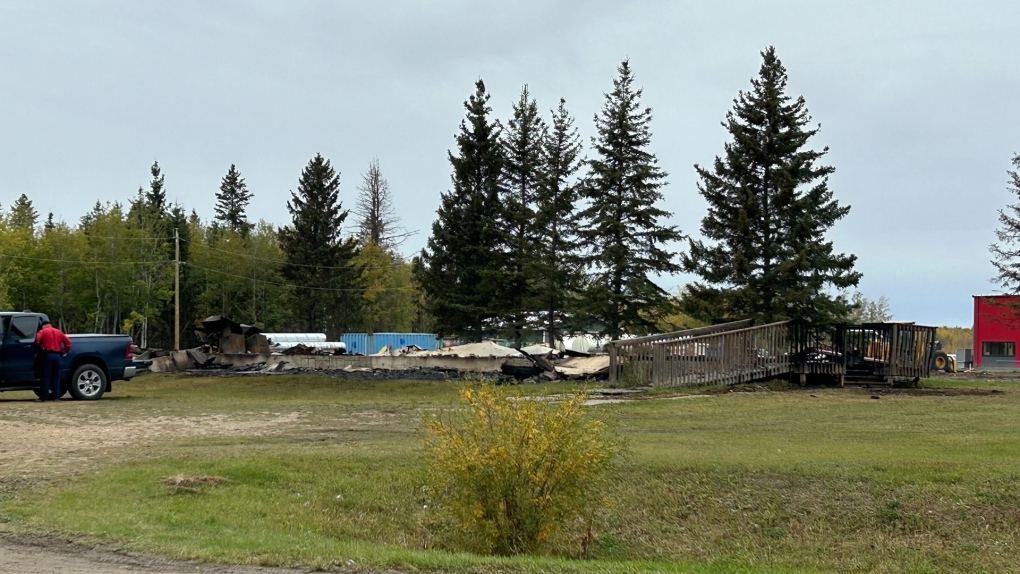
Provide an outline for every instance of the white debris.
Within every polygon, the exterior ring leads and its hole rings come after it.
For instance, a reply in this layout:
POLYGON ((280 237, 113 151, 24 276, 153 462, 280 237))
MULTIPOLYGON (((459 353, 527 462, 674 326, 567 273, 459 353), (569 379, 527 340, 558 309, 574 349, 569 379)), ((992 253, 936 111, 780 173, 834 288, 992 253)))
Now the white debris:
POLYGON ((446 356, 469 357, 508 357, 523 356, 521 353, 514 349, 496 344, 490 341, 484 341, 479 343, 474 343, 445 348, 434 351, 426 351, 415 353, 414 356, 446 356))
POLYGON ((524 347, 520 350, 524 353, 531 355, 545 356, 551 354, 559 354, 556 350, 547 346, 538 344, 524 347))

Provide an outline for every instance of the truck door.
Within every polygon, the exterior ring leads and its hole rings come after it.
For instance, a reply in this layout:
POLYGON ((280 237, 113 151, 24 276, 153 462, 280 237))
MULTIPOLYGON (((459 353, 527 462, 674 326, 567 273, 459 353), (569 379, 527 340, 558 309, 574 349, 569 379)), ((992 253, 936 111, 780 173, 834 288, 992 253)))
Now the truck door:
POLYGON ((37 379, 35 375, 35 361, 36 357, 35 336, 38 329, 40 320, 38 316, 32 315, 19 315, 11 318, 5 334, 2 348, 3 358, 3 379, 7 384, 32 382, 37 379))

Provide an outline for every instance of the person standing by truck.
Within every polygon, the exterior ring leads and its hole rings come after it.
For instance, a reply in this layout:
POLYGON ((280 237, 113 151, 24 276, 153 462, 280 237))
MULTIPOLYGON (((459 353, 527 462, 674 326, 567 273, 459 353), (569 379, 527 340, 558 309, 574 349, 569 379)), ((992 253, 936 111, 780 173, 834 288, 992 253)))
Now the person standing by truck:
POLYGON ((61 357, 66 356, 71 347, 71 341, 63 332, 52 326, 48 319, 43 319, 41 328, 36 336, 35 341, 43 360, 43 370, 42 395, 37 399, 40 403, 51 396, 53 401, 60 401, 59 377, 61 357))

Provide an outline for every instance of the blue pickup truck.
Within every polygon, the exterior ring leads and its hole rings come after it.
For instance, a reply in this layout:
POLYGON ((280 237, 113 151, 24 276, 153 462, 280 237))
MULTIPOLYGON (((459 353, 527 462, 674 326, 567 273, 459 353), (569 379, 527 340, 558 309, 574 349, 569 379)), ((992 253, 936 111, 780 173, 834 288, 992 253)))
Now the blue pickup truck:
MULTIPOLYGON (((62 394, 70 394, 75 400, 97 400, 112 389, 112 380, 130 380, 137 372, 133 363, 132 340, 128 335, 89 335, 68 335, 72 343, 70 352, 61 359, 60 388, 62 394)), ((38 313, 0 312, 0 391, 29 390, 41 395, 40 376, 41 370, 38 365, 35 337, 46 315, 38 313)))

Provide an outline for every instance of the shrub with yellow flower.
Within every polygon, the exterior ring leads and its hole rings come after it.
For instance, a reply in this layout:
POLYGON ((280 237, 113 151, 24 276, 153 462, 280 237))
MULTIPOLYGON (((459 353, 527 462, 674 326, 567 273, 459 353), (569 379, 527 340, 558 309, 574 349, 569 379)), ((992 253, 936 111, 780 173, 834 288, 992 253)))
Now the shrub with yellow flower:
POLYGON ((585 404, 588 395, 579 392, 559 401, 526 398, 490 384, 465 386, 461 391, 461 408, 425 417, 425 452, 434 507, 464 533, 464 542, 475 551, 508 555, 534 552, 549 542, 567 524, 582 521, 589 525, 596 509, 605 502, 601 496, 606 476, 621 445, 602 418, 585 404))

